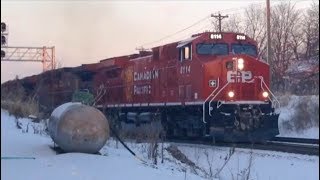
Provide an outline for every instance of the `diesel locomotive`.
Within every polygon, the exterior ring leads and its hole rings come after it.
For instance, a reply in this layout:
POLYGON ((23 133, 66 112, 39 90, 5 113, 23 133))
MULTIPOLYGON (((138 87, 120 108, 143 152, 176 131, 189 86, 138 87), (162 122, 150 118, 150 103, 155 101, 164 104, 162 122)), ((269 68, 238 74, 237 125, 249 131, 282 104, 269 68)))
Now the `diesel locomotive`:
POLYGON ((101 89, 105 89, 105 93, 101 94, 96 107, 106 107, 107 114, 111 114, 124 124, 133 124, 137 126, 151 123, 156 120, 160 120, 167 136, 194 137, 203 137, 207 136, 234 142, 266 140, 278 135, 278 120, 279 114, 274 111, 279 104, 270 89, 269 66, 264 60, 258 58, 257 46, 255 41, 244 34, 232 33, 218 33, 206 32, 193 35, 188 39, 152 48, 151 51, 142 51, 138 54, 111 58, 99 62, 105 65, 93 78, 95 92, 101 92, 101 89))

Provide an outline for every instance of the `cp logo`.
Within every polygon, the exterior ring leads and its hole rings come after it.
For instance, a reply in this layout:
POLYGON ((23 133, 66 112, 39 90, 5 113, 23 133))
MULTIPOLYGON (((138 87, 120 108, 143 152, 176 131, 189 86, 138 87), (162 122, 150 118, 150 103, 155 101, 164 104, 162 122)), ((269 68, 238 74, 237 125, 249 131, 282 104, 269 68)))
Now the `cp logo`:
POLYGON ((252 78, 253 80, 252 76, 252 72, 250 71, 228 71, 227 74, 227 81, 231 83, 239 82, 244 83, 253 83, 252 78))

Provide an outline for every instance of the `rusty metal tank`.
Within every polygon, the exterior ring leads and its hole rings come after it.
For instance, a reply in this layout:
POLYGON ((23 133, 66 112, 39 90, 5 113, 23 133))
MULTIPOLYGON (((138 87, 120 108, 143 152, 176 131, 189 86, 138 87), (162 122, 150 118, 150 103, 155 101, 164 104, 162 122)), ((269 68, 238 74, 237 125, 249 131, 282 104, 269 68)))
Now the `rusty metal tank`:
POLYGON ((109 137, 109 125, 107 120, 103 114, 97 109, 93 107, 84 105, 80 103, 65 103, 55 109, 52 113, 49 120, 49 126, 48 124, 49 133, 54 142, 63 150, 66 152, 75 152, 92 153, 96 153, 104 146, 106 142, 109 137))

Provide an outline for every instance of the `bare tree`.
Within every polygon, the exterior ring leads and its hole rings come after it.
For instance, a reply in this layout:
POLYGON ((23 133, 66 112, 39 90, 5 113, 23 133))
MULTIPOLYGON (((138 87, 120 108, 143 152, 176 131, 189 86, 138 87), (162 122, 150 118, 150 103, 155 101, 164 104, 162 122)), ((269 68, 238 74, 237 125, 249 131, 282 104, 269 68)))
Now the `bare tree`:
POLYGON ((305 47, 305 54, 304 52, 305 59, 308 59, 316 55, 318 50, 319 50, 319 2, 313 1, 310 8, 309 8, 304 16, 303 27, 304 39, 303 43, 305 47))
POLYGON ((247 35, 255 40, 258 44, 257 43, 258 56, 259 58, 263 57, 266 53, 266 16, 265 11, 263 6, 250 5, 249 7, 245 9, 245 10, 244 28, 247 35))
POLYGON ((296 10, 294 5, 290 3, 283 3, 273 8, 271 20, 272 26, 271 34, 272 44, 272 68, 271 66, 273 84, 276 90, 283 90, 284 86, 283 76, 285 75, 285 71, 287 70, 290 63, 294 56, 294 51, 292 47, 292 34, 295 34, 294 30, 297 30, 298 21, 300 17, 300 12, 296 10))
MULTIPOLYGON (((299 9, 295 7, 295 3, 289 2, 283 2, 278 5, 272 7, 271 18, 272 53, 271 64, 272 84, 275 91, 286 91, 286 88, 293 86, 289 84, 285 84, 284 76, 288 75, 287 71, 290 65, 294 63, 298 63, 303 60, 317 59, 319 54, 319 4, 316 0, 311 5, 307 10, 303 9, 299 9)), ((239 14, 230 15, 222 27, 224 31, 243 32, 257 42, 258 58, 261 59, 265 59, 266 55, 266 19, 265 6, 252 5, 245 9, 244 17, 239 14)), ((302 82, 306 79, 296 79, 302 82)), ((215 29, 218 29, 217 22, 215 25, 215 29)))
POLYGON ((229 17, 225 23, 222 27, 223 31, 230 32, 235 32, 240 33, 244 32, 242 17, 241 18, 240 14, 231 14, 233 15, 229 15, 229 17))

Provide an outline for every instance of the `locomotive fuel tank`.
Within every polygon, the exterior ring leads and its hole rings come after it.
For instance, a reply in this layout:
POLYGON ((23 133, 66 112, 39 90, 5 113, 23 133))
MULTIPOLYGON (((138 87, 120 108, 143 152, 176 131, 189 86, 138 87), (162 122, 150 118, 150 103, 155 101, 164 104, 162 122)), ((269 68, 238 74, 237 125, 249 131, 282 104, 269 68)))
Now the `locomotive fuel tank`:
POLYGON ((107 120, 103 114, 97 109, 93 107, 84 105, 80 103, 65 103, 56 108, 52 113, 49 120, 49 126, 48 124, 49 133, 54 142, 63 150, 67 152, 97 153, 104 145, 109 137, 109 125, 107 120))

